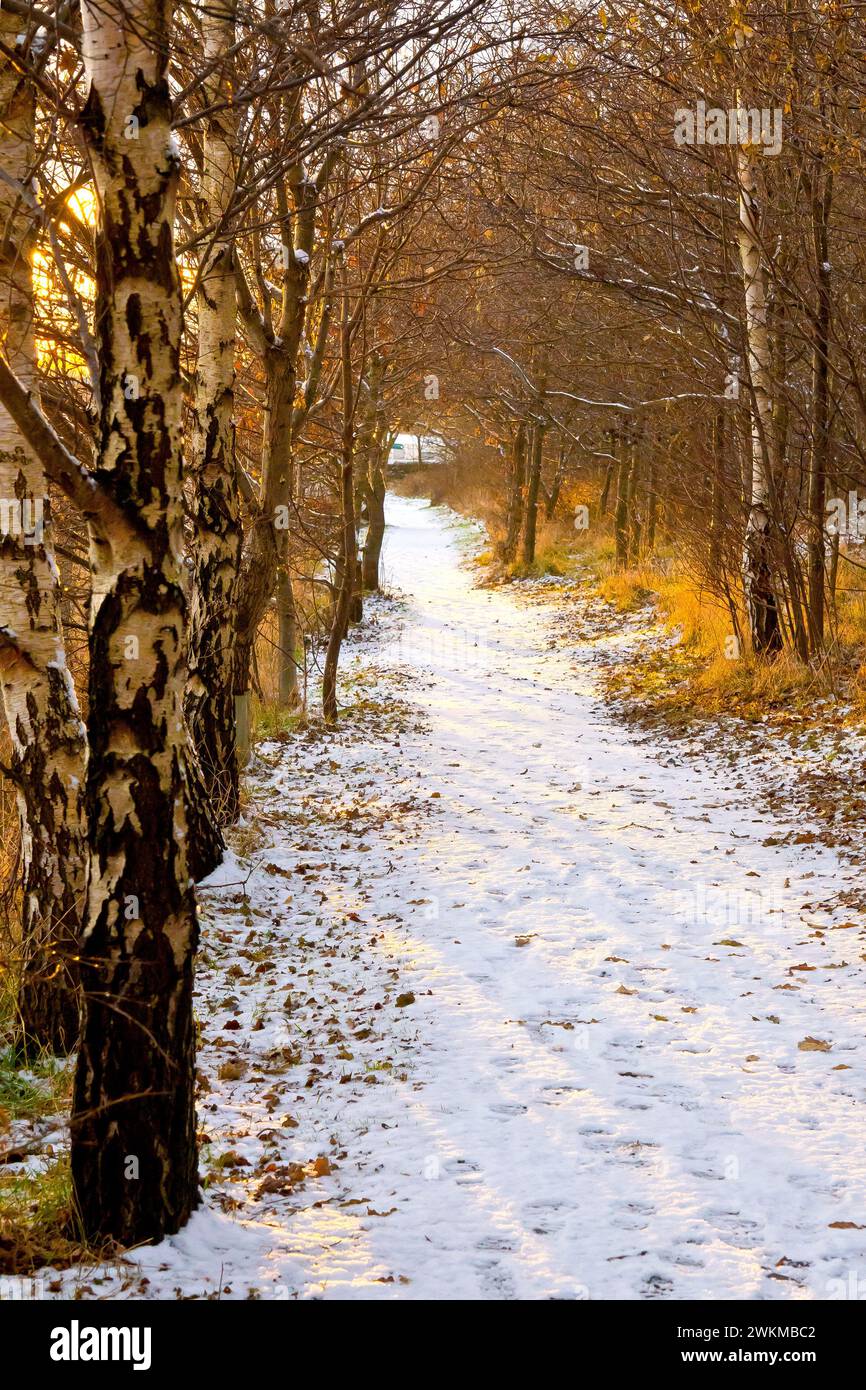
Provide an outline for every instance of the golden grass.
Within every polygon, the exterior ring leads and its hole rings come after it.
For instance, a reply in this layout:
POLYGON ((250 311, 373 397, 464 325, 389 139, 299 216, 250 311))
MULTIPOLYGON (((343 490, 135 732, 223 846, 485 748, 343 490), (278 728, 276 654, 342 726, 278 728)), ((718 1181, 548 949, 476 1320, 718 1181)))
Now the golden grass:
POLYGON ((519 560, 508 568, 508 573, 514 578, 535 578, 549 575, 562 577, 570 573, 574 565, 573 547, 569 547, 566 542, 551 535, 551 528, 546 528, 536 548, 534 561, 528 565, 519 560))
POLYGON ((82 1243, 69 1235, 74 1226, 71 1181, 68 1158, 55 1158, 37 1171, 26 1171, 21 1164, 0 1172, 0 1274, 28 1275, 45 1264, 62 1266, 77 1262, 84 1253, 82 1243))
POLYGON ((302 709, 289 709, 275 701, 263 702, 254 697, 252 704, 251 737, 254 746, 260 742, 279 737, 305 727, 308 721, 306 711, 302 709))
POLYGON ((601 596, 620 612, 631 612, 643 607, 652 599, 654 591, 648 576, 642 569, 621 571, 614 570, 603 576, 598 582, 597 589, 601 596))

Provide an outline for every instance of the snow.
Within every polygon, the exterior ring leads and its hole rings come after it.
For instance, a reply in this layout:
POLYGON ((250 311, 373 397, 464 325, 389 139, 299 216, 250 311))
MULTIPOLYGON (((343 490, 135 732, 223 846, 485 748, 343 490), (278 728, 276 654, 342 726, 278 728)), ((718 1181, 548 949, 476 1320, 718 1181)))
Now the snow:
POLYGON ((567 648, 552 643, 557 605, 531 603, 532 588, 480 589, 466 560, 479 534, 445 510, 390 496, 384 563, 388 580, 406 599, 371 605, 372 623, 352 642, 340 697, 359 705, 332 735, 290 735, 261 749, 252 774, 248 834, 261 838, 229 858, 202 889, 203 943, 199 982, 206 1089, 199 1104, 207 1198, 182 1234, 108 1267, 67 1272, 49 1286, 86 1296, 360 1299, 817 1298, 836 1297, 866 1260, 863 1125, 863 928, 827 906, 857 871, 821 844, 765 844, 803 826, 760 812, 723 759, 688 760, 676 745, 625 726, 599 697, 595 664, 603 644, 627 646, 629 629, 567 648))

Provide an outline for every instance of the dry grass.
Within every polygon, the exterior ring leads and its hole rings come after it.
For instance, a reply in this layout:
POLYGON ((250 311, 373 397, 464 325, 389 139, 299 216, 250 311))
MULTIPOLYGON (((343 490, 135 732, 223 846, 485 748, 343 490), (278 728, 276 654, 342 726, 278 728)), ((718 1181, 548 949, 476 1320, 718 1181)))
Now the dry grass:
POLYGON ((38 1155, 37 1166, 14 1160, 16 1144, 27 1143, 20 1138, 12 1139, 11 1128, 15 1123, 29 1125, 67 1112, 71 1100, 72 1068, 46 1054, 23 1068, 11 1048, 0 1054, 0 1150, 7 1156, 0 1168, 0 1274, 26 1275, 46 1263, 67 1265, 78 1261, 87 1253, 75 1228, 68 1158, 45 1149, 42 1140, 32 1140, 33 1152, 38 1155))
POLYGON ((19 1166, 0 1173, 0 1274, 27 1276, 46 1264, 64 1267, 77 1262, 86 1254, 82 1242, 74 1237, 72 1192, 68 1160, 64 1157, 54 1159, 36 1172, 29 1172, 19 1166))

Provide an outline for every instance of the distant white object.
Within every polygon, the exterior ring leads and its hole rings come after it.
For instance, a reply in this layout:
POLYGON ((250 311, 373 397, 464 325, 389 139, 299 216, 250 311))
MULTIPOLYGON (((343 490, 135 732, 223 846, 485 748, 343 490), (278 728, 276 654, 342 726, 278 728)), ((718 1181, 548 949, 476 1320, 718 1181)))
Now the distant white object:
POLYGON ((418 465, 423 466, 439 464, 445 461, 445 443, 439 435, 425 435, 419 436, 402 431, 397 437, 391 447, 388 460, 390 465, 418 465))

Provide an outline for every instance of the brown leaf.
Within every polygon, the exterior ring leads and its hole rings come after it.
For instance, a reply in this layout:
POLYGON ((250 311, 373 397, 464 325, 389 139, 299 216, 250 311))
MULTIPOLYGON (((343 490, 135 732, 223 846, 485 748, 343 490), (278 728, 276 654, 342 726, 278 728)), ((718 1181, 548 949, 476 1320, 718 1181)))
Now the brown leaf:
POLYGON ((218 1071, 218 1077, 222 1080, 240 1080, 246 1072, 247 1068, 247 1063, 239 1059, 236 1060, 230 1059, 223 1062, 218 1071))

